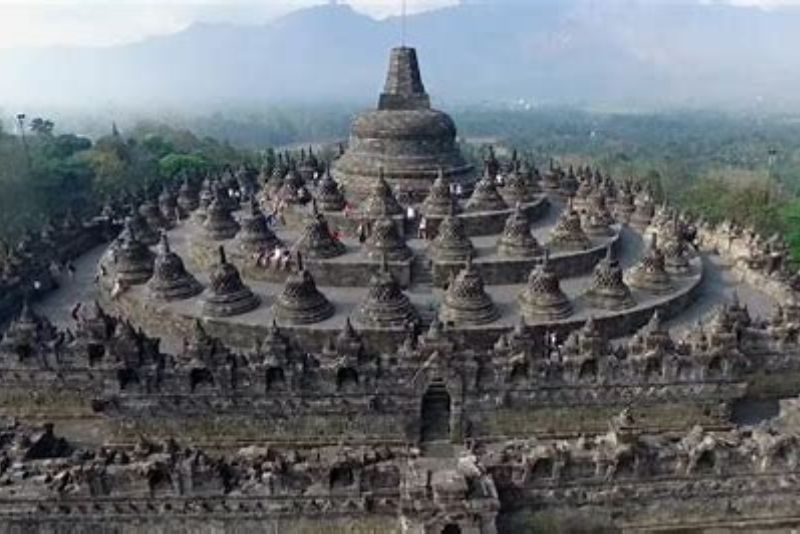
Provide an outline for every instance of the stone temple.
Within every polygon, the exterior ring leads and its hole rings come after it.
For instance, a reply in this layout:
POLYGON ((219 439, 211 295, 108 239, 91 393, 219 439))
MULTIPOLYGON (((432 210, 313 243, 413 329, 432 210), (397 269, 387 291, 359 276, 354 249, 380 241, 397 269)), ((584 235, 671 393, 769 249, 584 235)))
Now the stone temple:
POLYGON ((168 184, 156 206, 151 191, 108 207, 88 221, 67 217, 23 238, 1 256, 0 315, 9 320, 0 342, 0 476, 0 530, 10 532, 99 532, 471 534, 577 532, 789 532, 796 529, 800 468, 800 280, 781 237, 767 238, 729 221, 715 225, 654 202, 647 188, 588 167, 566 168, 487 150, 484 176, 458 195, 448 185, 470 180, 471 167, 457 154, 453 121, 429 108, 413 49, 393 50, 390 76, 378 110, 357 121, 348 151, 335 162, 321 162, 311 152, 285 153, 255 181, 246 167, 168 184), (73 259, 81 269, 57 291, 47 266, 52 257, 73 259), (273 227, 263 213, 277 197, 288 201, 283 221, 273 227), (344 201, 357 204, 368 235, 359 237, 344 201), (419 219, 407 216, 408 203, 430 220, 420 236, 419 219))
POLYGON ((462 157, 456 142, 456 127, 452 119, 445 113, 431 108, 430 99, 423 84, 416 52, 414 48, 402 47, 392 49, 389 68, 384 89, 380 96, 377 109, 359 115, 353 123, 347 152, 334 164, 334 175, 354 198, 365 197, 382 170, 387 182, 399 192, 407 192, 423 198, 441 170, 453 182, 471 183, 474 168, 462 157))

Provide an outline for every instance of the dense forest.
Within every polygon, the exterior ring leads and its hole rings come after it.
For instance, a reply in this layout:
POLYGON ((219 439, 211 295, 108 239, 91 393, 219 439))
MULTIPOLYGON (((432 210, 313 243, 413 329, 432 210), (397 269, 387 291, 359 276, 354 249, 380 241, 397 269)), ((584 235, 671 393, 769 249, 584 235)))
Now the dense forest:
POLYGON ((155 190, 166 180, 172 179, 186 170, 196 174, 228 164, 236 164, 252 155, 209 138, 200 139, 188 131, 154 125, 144 125, 123 136, 113 124, 108 127, 109 133, 95 140, 70 133, 57 133, 56 124, 47 119, 36 118, 27 122, 20 120, 13 134, 0 128, 0 239, 13 239, 27 228, 40 226, 49 218, 71 211, 78 215, 95 210, 110 198, 115 198, 124 191, 134 192, 145 187, 155 190))
MULTIPOLYGON (((563 109, 504 109, 472 107, 452 110, 466 151, 478 159, 489 144, 497 145, 499 152, 514 146, 542 167, 552 158, 564 165, 591 164, 616 177, 631 177, 649 182, 658 196, 713 221, 729 216, 744 224, 751 224, 764 234, 784 233, 800 260, 800 120, 787 116, 756 117, 708 112, 669 112, 654 114, 595 113, 563 109)), ((321 107, 298 110, 265 109, 257 112, 237 110, 217 114, 144 121, 124 118, 120 134, 107 120, 68 119, 63 126, 46 119, 33 119, 21 124, 7 120, 0 132, 0 235, 11 238, 25 227, 40 224, 50 214, 88 209, 121 191, 172 178, 185 168, 203 170, 248 160, 256 164, 257 154, 268 146, 282 147, 308 143, 323 144, 344 141, 355 108, 321 107), (94 139, 62 131, 72 129, 89 132, 94 139)))

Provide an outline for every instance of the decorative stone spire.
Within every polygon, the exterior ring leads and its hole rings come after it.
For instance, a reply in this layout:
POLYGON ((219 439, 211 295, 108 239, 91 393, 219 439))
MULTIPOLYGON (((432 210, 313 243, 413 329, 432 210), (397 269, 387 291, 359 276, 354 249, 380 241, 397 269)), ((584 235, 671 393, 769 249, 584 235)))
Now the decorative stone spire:
POLYGON ((605 258, 595 266, 593 284, 585 294, 586 299, 592 306, 603 309, 615 311, 633 307, 635 302, 628 287, 623 280, 623 271, 619 263, 614 256, 612 247, 608 246, 605 258))
POLYGON ((364 244, 364 252, 367 257, 373 259, 386 258, 392 261, 403 261, 408 259, 413 255, 400 233, 394 220, 383 215, 373 221, 370 232, 364 244))
POLYGON ((668 272, 675 274, 682 275, 687 274, 691 272, 691 266, 689 260, 689 250, 688 245, 681 231, 680 223, 676 214, 671 224, 668 225, 663 233, 663 250, 665 258, 665 266, 668 272))
POLYGON ((655 353, 659 353, 663 354, 674 349, 674 343, 669 332, 663 325, 659 311, 656 310, 651 317, 647 324, 638 331, 631 339, 629 343, 629 355, 635 358, 642 358, 647 357, 655 353))
POLYGON ((575 195, 579 187, 579 183, 572 166, 570 166, 567 173, 563 175, 561 181, 559 185, 559 191, 563 196, 571 197, 575 195))
POLYGON ((339 185, 334 179, 330 172, 330 168, 328 165, 323 177, 320 181, 315 196, 317 202, 320 209, 324 211, 340 211, 344 209, 346 202, 345 197, 339 185))
POLYGON ((199 206, 199 191, 188 177, 184 179, 184 180, 179 190, 177 201, 178 206, 187 214, 196 210, 199 206))
POLYGON ((301 200, 301 191, 305 185, 305 180, 295 164, 291 162, 289 170, 284 178, 281 186, 277 193, 278 197, 290 203, 299 203, 301 200))
POLYGON ((634 195, 631 186, 630 181, 625 180, 620 187, 616 198, 615 209, 616 216, 621 222, 628 223, 635 209, 634 200, 634 195))
POLYGON ((516 162, 512 170, 506 177, 501 192, 504 198, 508 204, 524 203, 528 203, 532 201, 534 197, 528 187, 527 180, 519 171, 519 163, 516 162))
POLYGON ((430 101, 422 81, 415 49, 406 47, 398 47, 391 50, 389 68, 383 92, 380 96, 378 107, 381 110, 409 110, 430 108, 430 101))
POLYGON ((148 224, 146 220, 138 211, 134 209, 129 217, 126 218, 124 227, 132 229, 137 239, 147 246, 153 245, 157 243, 159 238, 157 232, 148 224))
POLYGON ((52 340, 56 334, 56 329, 46 318, 35 313, 30 306, 27 298, 25 297, 19 314, 15 320, 10 323, 0 342, 0 352, 17 355, 17 363, 29 363, 24 360, 37 356, 38 350, 45 347, 48 341, 52 340))
POLYGON ((214 198, 214 191, 216 187, 208 175, 203 181, 199 195, 198 208, 195 212, 195 216, 198 221, 202 222, 205 220, 207 213, 209 207, 214 198))
POLYGON ((440 319, 444 322, 462 326, 479 325, 490 323, 498 319, 501 315, 484 288, 484 281, 468 256, 465 268, 458 273, 450 284, 444 296, 443 304, 440 311, 440 319))
POLYGON ((521 312, 527 322, 533 323, 564 319, 572 314, 572 306, 568 298, 560 287, 560 282, 558 276, 552 268, 549 261, 549 252, 545 249, 543 261, 530 273, 526 287, 519 298, 521 312))
POLYGON ((152 276, 153 272, 154 255, 147 246, 139 240, 131 223, 132 219, 128 218, 121 237, 121 244, 115 252, 115 270, 118 281, 125 286, 143 284, 152 276))
POLYGON ((159 208, 164 219, 172 223, 177 220, 179 206, 178 205, 177 196, 173 190, 168 186, 164 186, 158 200, 159 208))
POLYGON ((665 258, 657 243, 657 236, 653 233, 649 246, 641 260, 632 270, 628 277, 628 282, 632 287, 650 292, 656 294, 664 294, 668 293, 673 289, 673 285, 669 275, 666 270, 665 265, 665 258))
POLYGON ((232 215, 230 209, 222 199, 221 192, 217 190, 211 203, 206 210, 206 216, 203 225, 206 237, 211 240, 217 241, 229 239, 235 237, 240 227, 232 215))
POLYGON ((587 234, 594 237, 602 237, 614 234, 610 226, 615 223, 614 219, 607 208, 605 192, 597 190, 586 199, 586 212, 583 225, 587 234))
POLYGON ((242 219, 242 228, 237 237, 243 250, 250 253, 259 253, 274 247, 280 245, 280 241, 269 227, 266 217, 260 207, 257 199, 253 197, 250 203, 250 214, 242 219))
POLYGON ((421 207, 421 212, 427 217, 444 217, 459 210, 458 205, 451 192, 451 182, 444 174, 441 168, 439 169, 437 177, 432 185, 429 193, 425 199, 421 207))
POLYGON ((650 224, 655 212, 655 206, 649 193, 643 190, 636 198, 634 202, 634 211, 630 219, 631 226, 641 231, 645 230, 650 224))
POLYGON ((467 235, 462 221, 457 216, 449 215, 440 222, 435 239, 430 244, 430 249, 431 256, 434 261, 442 261, 455 262, 466 261, 473 253, 473 246, 471 241, 467 235))
POLYGON ((312 202, 312 213, 307 221, 302 235, 300 239, 296 244, 296 249, 306 257, 318 259, 327 259, 339 256, 345 253, 345 246, 332 235, 327 221, 322 213, 318 211, 316 202, 312 202))
POLYGON ((289 169, 284 159, 282 154, 278 154, 278 158, 270 176, 264 186, 265 193, 269 196, 274 196, 280 191, 284 184, 284 181, 289 169))
POLYGON ((162 234, 161 241, 155 260, 154 272, 152 277, 147 284, 147 288, 151 296, 157 300, 169 301, 192 298, 202 292, 202 286, 185 268, 184 263, 178 254, 170 250, 167 234, 162 234))
POLYGON ((514 258, 531 258, 541 255, 542 250, 538 242, 531 232, 529 219, 523 210, 520 203, 517 203, 514 211, 511 216, 507 219, 503 233, 498 241, 498 254, 502 256, 514 258))
POLYGON ((401 289, 389 270, 386 257, 384 257, 379 272, 371 277, 367 295, 359 307, 358 319, 362 324, 378 328, 396 328, 407 327, 408 323, 417 321, 417 313, 406 294, 401 289))
POLYGON ((261 300, 243 282, 236 267, 227 262, 224 247, 219 246, 219 263, 213 267, 209 277, 210 283, 207 293, 203 300, 202 313, 207 316, 214 317, 228 317, 243 314, 253 310, 259 306, 261 300))
POLYGON ((379 176, 372 187, 369 194, 362 204, 361 209, 361 213, 367 217, 374 218, 384 214, 391 216, 403 214, 403 209, 396 199, 392 190, 388 183, 384 177, 383 169, 381 169, 379 176))
POLYGON ((302 261, 302 256, 298 252, 297 259, 298 271, 289 275, 283 289, 276 299, 274 309, 277 320, 290 325, 298 325, 318 323, 334 315, 334 307, 318 289, 311 274, 305 270, 302 261))
POLYGON ((580 216, 570 205, 562 214, 552 231, 548 245, 552 249, 560 251, 570 251, 583 250, 587 249, 591 246, 591 242, 584 232, 581 222, 580 216))
POLYGON ((170 228, 170 222, 162 215, 161 211, 154 200, 148 197, 139 207, 139 212, 144 218, 149 226, 155 230, 166 229, 170 228))
POLYGON ((583 327, 572 332, 562 346, 562 358, 567 365, 598 359, 610 353, 610 348, 607 340, 599 330, 595 321, 594 317, 590 316, 587 320, 583 327))
POLYGON ((488 162, 484 175, 476 184, 474 189, 466 204, 466 210, 471 212, 480 211, 498 211, 508 209, 508 205, 497 190, 495 180, 490 174, 488 162))

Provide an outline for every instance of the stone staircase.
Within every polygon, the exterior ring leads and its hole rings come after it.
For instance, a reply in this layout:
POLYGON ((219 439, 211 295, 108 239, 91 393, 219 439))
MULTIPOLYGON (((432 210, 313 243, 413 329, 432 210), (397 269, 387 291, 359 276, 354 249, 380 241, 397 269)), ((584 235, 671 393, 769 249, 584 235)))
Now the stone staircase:
MULTIPOLYGON (((433 283, 432 272, 427 259, 423 256, 415 256, 411 268, 411 286, 408 291, 409 293, 426 296, 433 300, 432 292, 433 288, 433 283)), ((425 305, 417 306, 417 309, 422 327, 428 326, 433 320, 436 311, 425 305)))
POLYGON ((412 288, 431 289, 433 281, 431 266, 429 264, 429 260, 423 255, 415 255, 411 267, 411 274, 412 288))

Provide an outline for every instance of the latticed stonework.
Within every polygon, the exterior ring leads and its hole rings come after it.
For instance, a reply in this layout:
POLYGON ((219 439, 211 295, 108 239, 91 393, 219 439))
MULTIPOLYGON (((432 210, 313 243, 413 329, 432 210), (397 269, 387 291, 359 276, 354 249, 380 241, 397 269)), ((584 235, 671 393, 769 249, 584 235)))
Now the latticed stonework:
POLYGON ((301 192, 305 186, 305 181, 302 175, 294 163, 292 163, 287 174, 283 179, 280 187, 277 192, 277 196, 282 200, 291 204, 295 204, 300 203, 303 199, 301 192))
POLYGON ((203 225, 206 238, 213 241, 218 241, 230 239, 234 238, 241 227, 239 225, 232 215, 229 207, 222 197, 222 193, 218 191, 214 196, 213 200, 206 210, 206 216, 203 225))
POLYGON ((187 214, 196 210, 199 206, 199 191, 192 181, 187 176, 183 182, 179 189, 177 201, 178 206, 187 214))
POLYGON ((382 170, 377 179, 373 184, 366 199, 361 204, 360 211, 365 217, 374 218, 383 215, 393 216, 403 214, 403 207, 398 202, 390 185, 384 178, 382 170))
POLYGON ((465 266, 451 281, 445 294, 439 316, 442 322, 463 326, 487 324, 497 320, 500 315, 490 296, 485 291, 483 279, 470 259, 465 266))
POLYGON ((464 225, 460 218, 456 216, 447 216, 441 223, 438 228, 437 235, 430 245, 429 250, 431 256, 434 260, 438 261, 461 262, 465 261, 472 256, 474 251, 472 243, 466 232, 464 225))
POLYGON ((689 261, 690 253, 689 246, 682 232, 680 221, 676 215, 660 234, 665 261, 665 267, 669 273, 683 275, 691 273, 691 266, 689 261))
POLYGON ((164 217, 157 203, 151 198, 147 198, 139 207, 139 212, 146 221, 149 226, 155 230, 169 229, 170 225, 169 221, 164 217))
POLYGON ((397 226, 398 222, 384 215, 374 220, 371 226, 369 234, 364 244, 364 254, 371 259, 380 259, 385 257, 392 261, 402 261, 407 260, 412 257, 412 252, 406 243, 397 226))
POLYGON ((624 281, 622 268, 614 255, 612 247, 608 246, 605 258, 599 262, 595 268, 592 285, 584 295, 587 301, 594 307, 614 311, 629 308, 635 305, 635 301, 632 296, 630 290, 624 281))
POLYGON ((571 165, 566 174, 562 178, 559 185, 559 192, 566 197, 572 197, 576 194, 579 187, 579 181, 571 165))
POLYGON ((498 191, 494 178, 489 175, 487 170, 483 177, 477 182, 473 191, 466 204, 466 210, 470 212, 489 211, 500 211, 508 208, 508 205, 498 191))
POLYGON ((241 219, 241 229, 237 236, 237 239, 242 249, 249 253, 260 253, 280 245, 281 242, 270 228, 265 215, 255 198, 251 201, 249 212, 246 216, 241 219))
POLYGON ((517 203, 526 203, 530 202, 535 198, 532 191, 530 190, 528 182, 525 176, 520 173, 516 163, 514 168, 505 178, 501 193, 508 204, 513 205, 517 203))
POLYGON ((298 256, 298 271, 289 275, 282 290, 276 298, 274 306, 275 316, 279 322, 289 325, 300 325, 317 323, 334 316, 334 307, 318 289, 313 277, 304 267, 300 256, 298 256))
POLYGON ((655 206, 649 193, 643 191, 637 195, 634 202, 634 211, 631 216, 630 223, 635 229, 644 230, 649 226, 655 213, 655 206))
POLYGON ((289 170, 288 166, 281 154, 279 157, 272 171, 265 184, 263 190, 266 195, 270 197, 276 196, 283 186, 285 178, 289 170))
POLYGON ((456 202, 451 190, 451 182, 444 174, 440 169, 439 173, 423 203, 420 211, 427 217, 444 217, 459 210, 458 204, 456 202))
POLYGON ((620 186, 614 207, 616 216, 621 222, 629 222, 632 215, 635 210, 635 198, 630 183, 626 181, 620 186))
POLYGON ((416 311, 408 298, 392 275, 384 258, 378 272, 371 277, 367 295, 359 306, 357 318, 358 322, 364 325, 382 328, 405 328, 418 320, 416 311))
POLYGON ((214 267, 209 275, 209 286, 203 298, 202 308, 203 314, 212 317, 227 317, 239 315, 253 310, 259 306, 261 300, 243 282, 237 268, 227 261, 224 248, 220 246, 218 251, 219 255, 219 262, 214 267))
POLYGON ((121 237, 121 242, 116 248, 113 255, 114 261, 114 268, 118 281, 124 285, 133 285, 144 284, 153 274, 154 255, 146 245, 139 240, 132 226, 130 217, 128 218, 121 237))
POLYGON ((179 208, 176 194, 169 186, 164 186, 158 200, 159 208, 163 217, 171 224, 175 222, 179 217, 179 208))
POLYGON ((326 219, 322 213, 317 210, 316 203, 312 207, 312 212, 307 220, 301 237, 296 244, 296 249, 305 257, 317 259, 327 259, 339 256, 345 253, 345 246, 333 236, 326 219))
POLYGON ((183 261, 178 254, 170 250, 169 242, 166 234, 163 233, 155 260, 153 275, 147 283, 147 288, 151 296, 156 300, 171 301, 191 298, 201 293, 203 289, 201 285, 191 274, 186 271, 183 261))
POLYGON ((548 244, 548 248, 557 251, 568 251, 583 250, 587 249, 591 246, 591 242, 583 229, 580 216, 577 211, 570 207, 563 212, 552 231, 548 244))
POLYGON ((658 245, 656 235, 654 234, 644 255, 640 261, 631 271, 628 277, 628 282, 631 287, 648 291, 657 294, 667 294, 673 290, 673 284, 665 266, 665 257, 658 245))
POLYGON ((568 298, 561 288, 559 278, 550 265, 548 253, 546 251, 543 260, 530 274, 525 288, 519 297, 521 314, 528 323, 533 323, 565 319, 572 314, 573 308, 568 298))
POLYGON ((456 140, 456 128, 451 118, 444 113, 430 108, 430 102, 422 83, 415 49, 402 47, 392 49, 389 69, 384 90, 380 97, 378 109, 360 115, 353 123, 347 150, 334 166, 334 174, 345 186, 348 193, 360 199, 365 196, 381 172, 385 171, 385 179, 399 190, 407 191, 420 198, 427 193, 440 168, 452 181, 465 183, 470 181, 473 169, 460 154, 456 140))
POLYGON ((343 210, 346 204, 345 197, 339 185, 330 173, 330 168, 328 168, 320 181, 315 194, 315 198, 319 208, 324 211, 339 211, 343 210))
POLYGON ((130 216, 126 217, 125 224, 125 228, 130 228, 133 232, 138 240, 148 246, 158 243, 159 239, 159 235, 157 231, 149 226, 146 220, 138 211, 134 209, 130 216))
POLYGON ((572 200, 574 208, 580 211, 588 209, 590 196, 595 192, 595 185, 591 177, 585 177, 580 179, 578 188, 572 200))
POLYGON ((507 220, 505 224, 504 230, 498 241, 498 253, 502 256, 514 258, 529 258, 536 257, 542 254, 542 249, 535 237, 531 234, 530 221, 519 203, 517 204, 513 213, 507 220))
POLYGON ((194 216, 197 221, 201 223, 204 221, 207 215, 207 210, 214 198, 214 191, 216 186, 209 176, 203 180, 199 193, 198 208, 194 213, 194 216))

